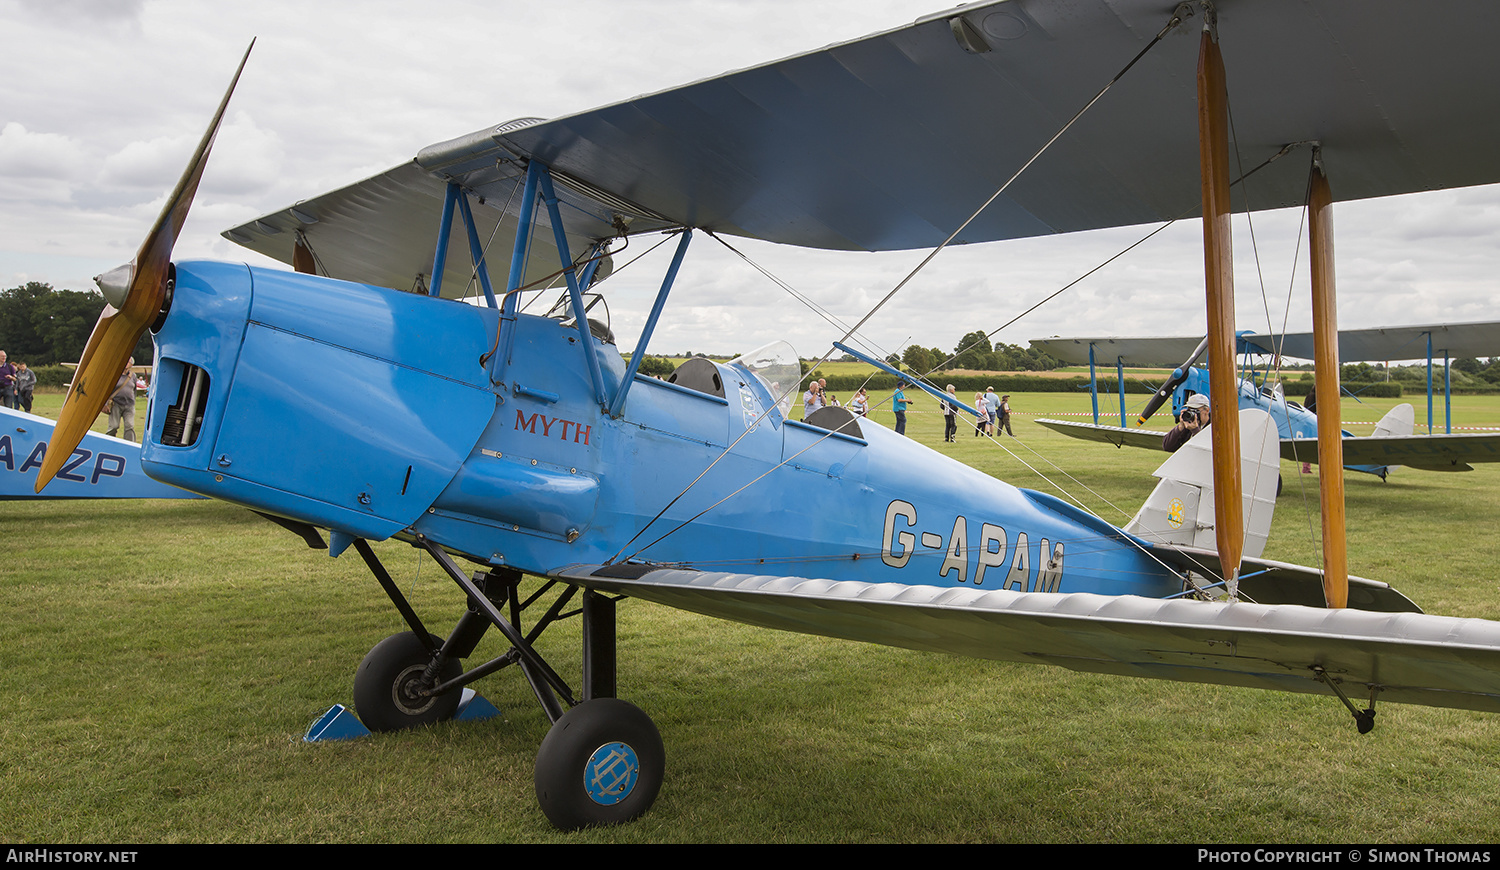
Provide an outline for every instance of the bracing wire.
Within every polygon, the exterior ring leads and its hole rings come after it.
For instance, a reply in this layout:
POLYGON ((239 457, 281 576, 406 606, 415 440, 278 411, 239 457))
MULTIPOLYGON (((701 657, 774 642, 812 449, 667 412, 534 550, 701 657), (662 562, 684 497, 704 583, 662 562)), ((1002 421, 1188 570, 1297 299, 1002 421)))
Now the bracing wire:
MULTIPOLYGON (((1184 19, 1179 8, 1169 19, 1162 29, 1134 57, 974 211, 866 313, 854 326, 847 329, 839 343, 846 342, 856 333, 901 290, 945 249, 1028 169, 1125 75, 1173 29, 1184 19)), ((674 497, 624 545, 611 561, 617 558, 654 524, 734 448, 744 438, 743 433, 705 468, 703 472, 674 497)), ((812 366, 808 374, 816 372, 831 356, 835 348, 831 348, 820 360, 812 366)), ((775 398, 773 407, 788 395, 789 391, 775 398)), ((771 411, 768 407, 762 414, 762 418, 771 411)), ((746 428, 747 434, 754 426, 746 428)))
MULTIPOLYGON (((1112 85, 1116 82, 1168 32, 1180 22, 1180 18, 1175 15, 1157 36, 1134 58, 1091 100, 1071 119, 1030 159, 1014 174, 975 212, 941 244, 930 253, 868 312, 854 326, 847 329, 840 343, 849 341, 892 297, 904 287, 944 249, 951 243, 953 239, 1006 190, 1015 179, 1031 165, 1091 107, 1095 104, 1112 85)), ((728 447, 696 478, 691 482, 628 541, 615 556, 608 561, 612 562, 619 558, 649 527, 663 516, 666 512, 673 505, 705 476, 724 456, 728 454, 744 435, 742 434, 735 442, 728 447)), ((726 500, 741 492, 778 468, 782 467, 796 456, 785 459, 779 464, 733 492, 720 499, 682 523, 663 534, 651 542, 637 549, 629 558, 635 558, 642 552, 675 532, 691 523, 726 500)), ((1142 239, 1087 273, 1068 285, 1030 308, 1007 323, 1007 326, 1059 295, 1096 271, 1174 223, 1175 219, 1164 224, 1142 239)), ((1051 480, 1042 472, 991 437, 991 441, 999 445, 1014 459, 1082 508, 1087 511, 1089 509, 1062 487, 1051 480)), ((785 283, 766 273, 774 281, 784 287, 790 293, 811 307, 817 308, 808 300, 804 299, 785 283)), ((1124 513, 1121 509, 1110 503, 1105 499, 1064 472, 1068 478, 1088 490, 1106 504, 1117 511, 1124 513)), ((832 349, 813 366, 808 374, 815 372, 833 353, 832 349)), ((837 324, 838 320, 830 314, 820 311, 818 313, 832 324, 837 324)), ((1279 153, 1253 170, 1251 174, 1278 157, 1279 153)), ((776 398, 773 407, 789 394, 789 390, 776 398)), ((1143 548, 1144 552, 1166 567, 1156 556, 1143 548)), ((748 258, 725 243, 733 251, 748 262, 748 258)), ((756 420, 757 424, 769 412, 769 408, 756 420)), ((820 443, 834 433, 830 433, 815 443, 820 443)), ((1203 573, 1212 577, 1212 572, 1205 568, 1203 573)), ((746 428, 746 434, 754 429, 753 425, 746 428)), ((813 445, 796 454, 799 456, 813 445)), ((1245 174, 1240 177, 1242 181, 1249 174, 1245 174)), ((1031 452, 1035 455, 1035 451, 1028 447, 1031 452)), ((988 335, 994 335, 998 329, 988 335)), ((1055 468, 1056 464, 1050 463, 1055 468)), ((925 379, 926 375, 920 376, 925 379)), ((756 268, 761 269, 757 264, 756 268)))

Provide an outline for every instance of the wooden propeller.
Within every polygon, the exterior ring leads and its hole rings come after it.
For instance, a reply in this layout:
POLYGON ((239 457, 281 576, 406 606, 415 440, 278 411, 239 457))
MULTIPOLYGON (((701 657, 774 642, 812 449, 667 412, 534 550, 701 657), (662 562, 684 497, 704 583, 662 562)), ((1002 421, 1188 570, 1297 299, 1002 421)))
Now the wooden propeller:
POLYGON ((253 46, 253 39, 193 156, 133 261, 95 278, 108 303, 91 334, 39 470, 35 491, 40 494, 73 452, 109 400, 138 340, 169 305, 172 250, 187 216, 223 115, 253 46))

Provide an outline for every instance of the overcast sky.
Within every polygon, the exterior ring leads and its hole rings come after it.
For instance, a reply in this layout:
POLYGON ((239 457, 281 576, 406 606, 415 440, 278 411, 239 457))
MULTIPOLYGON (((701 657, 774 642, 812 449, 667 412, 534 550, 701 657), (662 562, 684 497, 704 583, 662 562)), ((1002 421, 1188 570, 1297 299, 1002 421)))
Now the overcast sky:
MULTIPOLYGON (((943 6, 920 0, 560 0, 549 2, 433 0, 422 4, 385 0, 222 3, 182 0, 0 0, 0 288, 35 280, 70 289, 90 289, 90 276, 130 259, 172 186, 252 35, 260 40, 233 101, 175 257, 266 261, 218 236, 224 228, 405 162, 423 146, 517 117, 562 115, 908 23, 943 6)), ((1500 319, 1494 288, 1500 260, 1500 188, 1488 187, 1339 205, 1336 217, 1340 326, 1353 327, 1500 319)), ((1151 228, 1130 228, 956 249, 945 253, 871 322, 864 335, 886 351, 911 342, 951 349, 966 331, 994 328, 1133 242, 1151 228)), ((1201 228, 1190 221, 1167 231, 996 337, 1013 344, 1048 335, 1181 335, 1203 330, 1201 228)), ((652 351, 743 351, 777 338, 789 339, 803 356, 820 355, 841 333, 707 238, 696 239, 652 351)), ((1257 214, 1254 247, 1245 231, 1235 237, 1239 328, 1308 328, 1305 243, 1293 277, 1300 213, 1257 214)), ((922 258, 921 252, 874 255, 807 251, 746 242, 742 249, 782 278, 852 324, 922 258)), ((604 285, 623 348, 633 346, 671 246, 604 285)))

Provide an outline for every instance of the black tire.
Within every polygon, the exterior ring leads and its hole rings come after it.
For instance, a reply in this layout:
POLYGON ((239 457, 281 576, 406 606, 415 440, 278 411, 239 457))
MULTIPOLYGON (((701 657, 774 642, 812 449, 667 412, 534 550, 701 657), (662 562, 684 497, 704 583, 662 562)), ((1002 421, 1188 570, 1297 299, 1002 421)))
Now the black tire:
MULTIPOLYGON (((405 632, 388 637, 371 649, 359 666, 354 681, 354 703, 358 717, 367 728, 375 732, 395 731, 434 723, 452 718, 461 699, 461 691, 455 690, 437 696, 417 697, 404 690, 418 681, 432 658, 414 632, 405 632)), ((440 679, 445 682, 462 674, 461 662, 449 659, 442 668, 440 679)))
POLYGON ((652 720, 636 706, 616 698, 601 698, 584 702, 566 713, 550 730, 537 753, 534 778, 537 798, 543 812, 554 825, 563 830, 623 823, 639 817, 649 810, 657 797, 664 775, 665 757, 662 739, 652 720))

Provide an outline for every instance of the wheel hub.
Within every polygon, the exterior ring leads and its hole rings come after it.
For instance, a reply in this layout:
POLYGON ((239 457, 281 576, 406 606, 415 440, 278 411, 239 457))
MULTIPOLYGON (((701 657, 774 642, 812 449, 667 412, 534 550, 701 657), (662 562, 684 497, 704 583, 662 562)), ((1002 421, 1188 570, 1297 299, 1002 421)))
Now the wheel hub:
POLYGON ((426 670, 426 665, 414 665, 402 671, 392 683, 392 701, 401 712, 407 715, 419 715, 431 707, 436 702, 436 696, 430 693, 429 686, 424 685, 422 678, 426 670))
POLYGON ((596 803, 605 806, 611 806, 625 800, 634 789, 640 770, 639 757, 631 746, 622 742, 613 742, 602 745, 591 754, 584 766, 584 788, 589 798, 596 803))

